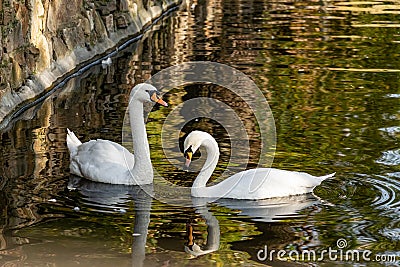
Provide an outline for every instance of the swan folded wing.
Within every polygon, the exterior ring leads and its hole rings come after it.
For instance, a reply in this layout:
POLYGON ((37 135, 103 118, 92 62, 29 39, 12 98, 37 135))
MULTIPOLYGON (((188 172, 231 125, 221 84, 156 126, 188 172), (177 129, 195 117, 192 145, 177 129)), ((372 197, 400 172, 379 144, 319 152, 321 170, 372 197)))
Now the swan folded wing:
POLYGON ((129 151, 119 144, 105 140, 100 139, 96 140, 92 140, 79 146, 78 151, 71 164, 71 168, 79 168, 79 173, 74 172, 81 176, 88 178, 93 181, 109 183, 114 183, 129 184, 132 179, 130 176, 130 171, 133 167, 134 163, 134 157, 129 151))
POLYGON ((253 169, 241 172, 234 175, 214 186, 212 194, 219 193, 220 197, 243 199, 261 199, 303 194, 312 192, 313 188, 320 184, 322 180, 316 177, 303 172, 298 172, 282 170, 271 168, 261 168, 257 169, 253 169))

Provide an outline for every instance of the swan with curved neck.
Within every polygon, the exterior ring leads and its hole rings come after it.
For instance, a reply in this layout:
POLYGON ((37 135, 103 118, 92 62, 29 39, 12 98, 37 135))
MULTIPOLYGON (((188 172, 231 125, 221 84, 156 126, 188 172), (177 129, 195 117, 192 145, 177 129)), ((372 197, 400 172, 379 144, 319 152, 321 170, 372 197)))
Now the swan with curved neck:
POLYGON ((99 139, 82 143, 73 132, 67 129, 67 145, 70 152, 70 172, 78 176, 86 178, 93 181, 114 184, 121 184, 134 185, 151 184, 153 181, 153 170, 150 158, 150 154, 144 119, 143 103, 148 102, 156 102, 164 106, 169 105, 159 97, 159 93, 155 87, 149 84, 143 83, 135 86, 131 91, 129 105, 129 115, 135 153, 131 153, 124 147, 112 141, 99 139))
POLYGON ((206 148, 207 154, 206 162, 195 180, 191 189, 191 194, 196 197, 246 199, 264 199, 276 197, 281 197, 311 193, 316 186, 320 185, 322 181, 335 175, 335 173, 318 177, 302 172, 289 171, 272 168, 262 168, 252 169, 240 172, 230 177, 215 185, 207 187, 206 184, 210 178, 218 162, 219 156, 219 150, 218 145, 214 138, 208 133, 200 131, 192 131, 186 138, 184 142, 184 153, 186 160, 186 166, 188 167, 191 161, 193 155, 201 145, 206 148))

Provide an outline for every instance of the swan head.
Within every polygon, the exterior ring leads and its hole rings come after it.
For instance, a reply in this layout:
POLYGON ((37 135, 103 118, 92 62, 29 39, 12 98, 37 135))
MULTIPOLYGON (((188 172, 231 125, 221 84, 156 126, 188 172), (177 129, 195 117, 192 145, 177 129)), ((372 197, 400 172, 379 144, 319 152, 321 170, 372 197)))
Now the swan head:
POLYGON ((133 87, 133 88, 130 95, 130 99, 136 99, 142 102, 154 102, 164 106, 168 106, 168 104, 162 99, 159 91, 152 85, 145 83, 141 83, 133 87))
POLYGON ((205 140, 214 140, 212 136, 209 134, 205 132, 199 131, 192 131, 186 138, 184 142, 184 157, 186 158, 185 167, 189 167, 190 164, 194 153, 198 150, 205 140))

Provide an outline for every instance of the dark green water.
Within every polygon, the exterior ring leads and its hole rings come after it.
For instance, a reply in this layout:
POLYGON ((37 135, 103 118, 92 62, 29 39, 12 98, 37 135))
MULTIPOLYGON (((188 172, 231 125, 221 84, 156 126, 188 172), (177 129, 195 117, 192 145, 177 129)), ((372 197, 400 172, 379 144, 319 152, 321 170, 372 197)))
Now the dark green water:
MULTIPOLYGON (((290 251, 337 249, 337 240, 343 237, 347 242, 346 250, 372 251, 371 261, 377 255, 400 255, 400 168, 400 88, 400 37, 399 4, 394 1, 345 2, 333 1, 229 1, 197 1, 187 9, 183 8, 153 27, 141 41, 120 52, 109 67, 96 66, 27 112, 0 134, 0 266, 141 266, 249 266, 260 264, 283 266, 295 264, 278 261, 259 261, 256 253, 266 245, 270 249, 290 251), (276 125, 277 145, 273 167, 305 171, 315 175, 336 172, 336 178, 325 182, 314 191, 321 200, 309 197, 292 199, 285 211, 275 210, 270 202, 250 202, 220 201, 198 209, 168 205, 148 197, 135 187, 113 186, 80 182, 75 190, 69 190, 69 157, 65 141, 67 127, 75 131, 82 141, 99 138, 121 142, 121 130, 130 89, 135 84, 144 81, 162 69, 184 62, 201 60, 220 62, 241 70, 252 79, 263 92, 272 110, 276 125), (192 259, 184 248, 187 239, 186 224, 192 223, 195 242, 204 249, 213 241, 218 250, 192 259), (147 230, 147 235, 132 235, 147 230)), ((150 113, 147 128, 153 165, 158 172, 174 183, 190 186, 197 173, 186 173, 167 162, 160 141, 160 129, 172 108, 194 97, 205 96, 217 99, 231 105, 245 123, 251 147, 249 167, 254 167, 259 160, 260 140, 254 115, 240 99, 224 88, 210 85, 189 85, 171 90, 164 98, 171 104, 169 108, 157 107, 150 113)), ((202 118, 189 123, 183 130, 203 129, 215 136, 221 148, 221 159, 215 174, 221 174, 230 155, 229 137, 223 127, 215 121, 202 118)), ((332 260, 326 257, 316 265, 357 265, 356 261, 332 260)), ((384 263, 368 262, 370 266, 384 263)), ((398 262, 384 265, 395 266, 398 262)))

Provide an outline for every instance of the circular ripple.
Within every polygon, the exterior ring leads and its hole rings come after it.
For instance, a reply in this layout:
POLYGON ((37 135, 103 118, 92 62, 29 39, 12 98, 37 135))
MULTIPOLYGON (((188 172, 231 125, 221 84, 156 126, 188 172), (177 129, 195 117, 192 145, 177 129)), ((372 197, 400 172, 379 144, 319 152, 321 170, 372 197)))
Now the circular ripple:
POLYGON ((357 241, 361 244, 375 244, 379 237, 384 237, 395 241, 399 238, 397 234, 400 222, 400 173, 391 173, 384 175, 376 175, 356 174, 352 179, 344 181, 343 193, 345 197, 337 204, 341 206, 340 210, 345 210, 347 215, 343 218, 343 231, 347 231, 357 237, 357 241))

